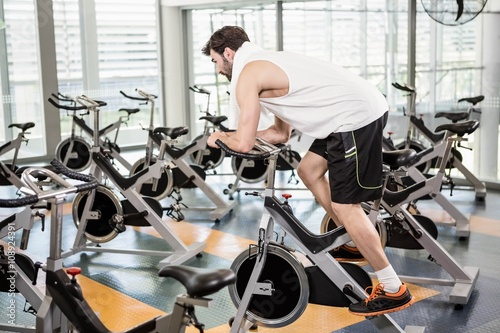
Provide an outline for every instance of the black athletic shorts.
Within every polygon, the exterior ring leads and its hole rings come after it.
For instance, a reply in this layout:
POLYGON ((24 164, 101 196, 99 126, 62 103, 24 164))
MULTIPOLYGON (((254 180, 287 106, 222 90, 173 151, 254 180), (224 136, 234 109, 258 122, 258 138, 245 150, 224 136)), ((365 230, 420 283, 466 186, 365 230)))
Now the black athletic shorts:
POLYGON ((382 188, 383 184, 382 175, 382 143, 383 129, 387 123, 388 115, 387 111, 382 117, 360 129, 354 131, 346 132, 333 133, 324 139, 316 139, 312 144, 309 150, 327 159, 328 163, 330 190, 332 202, 347 204, 354 204, 379 199, 382 194, 382 188))

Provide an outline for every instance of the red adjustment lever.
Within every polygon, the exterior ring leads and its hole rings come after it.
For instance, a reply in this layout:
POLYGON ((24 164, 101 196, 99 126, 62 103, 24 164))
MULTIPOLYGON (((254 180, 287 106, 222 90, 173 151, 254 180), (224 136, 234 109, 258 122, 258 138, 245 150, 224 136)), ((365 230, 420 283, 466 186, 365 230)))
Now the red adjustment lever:
POLYGON ((76 275, 82 274, 81 273, 81 268, 77 267, 71 267, 66 270, 66 273, 72 276, 71 282, 76 282, 76 275))
POLYGON ((282 194, 282 197, 287 200, 293 196, 290 194, 284 193, 286 194, 282 194))

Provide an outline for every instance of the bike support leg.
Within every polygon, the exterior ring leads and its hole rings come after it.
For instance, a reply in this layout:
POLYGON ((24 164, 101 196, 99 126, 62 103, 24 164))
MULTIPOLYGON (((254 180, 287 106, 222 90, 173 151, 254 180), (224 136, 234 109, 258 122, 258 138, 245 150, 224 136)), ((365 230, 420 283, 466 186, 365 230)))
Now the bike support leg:
POLYGON ((456 158, 454 159, 453 160, 453 166, 460 171, 471 184, 474 187, 476 195, 476 199, 486 197, 486 187, 484 183, 482 182, 463 165, 461 161, 457 158, 456 158))
MULTIPOLYGON (((452 225, 456 227, 456 235, 459 237, 469 237, 470 233, 470 223, 469 219, 460 212, 440 191, 441 177, 436 177, 432 185, 432 189, 429 189, 429 194, 435 202, 439 204, 455 221, 453 224, 448 222, 437 223, 446 226, 452 225)), ((428 179, 423 175, 415 168, 408 169, 408 175, 416 182, 420 182, 425 181, 428 179)))
POLYGON ((193 170, 183 158, 172 161, 187 177, 193 177, 193 183, 204 192, 205 195, 215 204, 216 208, 206 208, 207 210, 211 210, 210 218, 214 220, 219 220, 229 213, 234 207, 236 203, 234 202, 229 203, 224 200, 193 170))

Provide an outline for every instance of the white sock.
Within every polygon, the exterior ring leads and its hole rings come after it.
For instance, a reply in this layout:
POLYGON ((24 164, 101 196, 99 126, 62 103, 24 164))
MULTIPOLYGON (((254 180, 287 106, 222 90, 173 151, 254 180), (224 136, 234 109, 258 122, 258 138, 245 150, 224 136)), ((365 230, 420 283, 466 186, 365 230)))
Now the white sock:
POLYGON ((355 243, 352 241, 350 241, 345 244, 346 245, 350 247, 356 247, 355 243))
POLYGON ((393 268, 391 264, 385 268, 381 270, 375 272, 376 275, 380 283, 383 283, 384 287, 384 291, 388 292, 389 293, 397 293, 399 290, 402 283, 393 268))

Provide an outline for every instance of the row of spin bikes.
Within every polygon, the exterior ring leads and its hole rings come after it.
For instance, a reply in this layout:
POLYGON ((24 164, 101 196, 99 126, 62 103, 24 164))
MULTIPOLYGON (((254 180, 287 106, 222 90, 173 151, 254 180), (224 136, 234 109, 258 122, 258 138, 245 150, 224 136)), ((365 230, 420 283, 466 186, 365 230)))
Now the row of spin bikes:
MULTIPOLYGON (((266 161, 268 172, 265 192, 253 194, 264 197, 264 211, 259 232, 259 241, 257 245, 242 253, 234 262, 230 270, 199 270, 180 265, 168 265, 160 270, 160 275, 177 279, 186 287, 187 294, 178 296, 176 306, 171 314, 153 319, 128 332, 184 332, 185 325, 193 325, 203 332, 203 327, 194 316, 194 305, 209 305, 208 295, 229 285, 231 298, 239 308, 231 327, 231 332, 244 332, 255 323, 265 326, 278 327, 289 325, 300 317, 308 302, 333 306, 345 306, 366 297, 365 289, 371 285, 371 279, 365 271, 352 264, 338 263, 327 252, 349 240, 344 228, 335 228, 326 218, 322 228, 326 232, 320 236, 310 233, 294 215, 286 198, 284 202, 275 197, 274 179, 280 154, 287 149, 260 141, 256 148, 258 152, 250 154, 240 154, 222 146, 224 152, 243 160, 266 161), (309 262, 299 261, 297 252, 284 243, 285 236, 290 237, 309 262), (287 271, 291 274, 285 278, 278 273, 287 271), (329 290, 330 296, 325 299, 325 290, 329 290), (276 224, 280 226, 279 232, 274 230, 276 224)), ((97 178, 68 170, 63 164, 53 161, 52 169, 28 168, 19 176, 20 186, 26 192, 23 197, 1 201, 0 206, 9 207, 32 205, 47 202, 52 203, 51 254, 45 264, 33 263, 35 273, 41 268, 46 272, 47 295, 39 298, 37 310, 37 327, 43 327, 40 332, 52 332, 55 328, 76 329, 81 332, 109 332, 88 305, 75 278, 80 272, 77 268, 63 270, 59 234, 62 223, 60 209, 66 195, 77 192, 84 193, 99 188, 97 178), (40 182, 49 179, 58 184, 58 189, 47 190, 40 186, 40 182), (74 186, 60 175, 86 183, 74 186)), ((461 266, 437 243, 437 233, 427 220, 410 212, 407 204, 414 201, 423 188, 428 188, 431 181, 427 179, 400 190, 389 187, 380 202, 367 203, 367 213, 378 212, 374 220, 386 245, 399 248, 427 250, 433 262, 437 263, 453 277, 448 280, 408 277, 407 281, 453 286, 449 301, 459 307, 467 304, 479 273, 478 268, 461 266), (380 215, 381 207, 388 216, 380 215)), ((409 169, 420 161, 425 154, 409 150, 397 150, 383 155, 387 168, 386 181, 398 179, 398 170, 409 169)), ((423 332, 423 327, 407 326, 404 331, 388 315, 366 318, 382 332, 423 332)), ((466 121, 460 124, 451 124, 440 128, 447 138, 460 137, 473 132, 479 125, 474 121, 466 121)), ((448 167, 449 155, 454 141, 449 139, 438 170, 442 181, 443 171, 448 167)), ((28 281, 37 280, 33 276, 29 259, 15 261, 20 264, 19 271, 28 272, 28 281)), ((153 132, 175 137, 177 129, 163 129, 153 132)))

